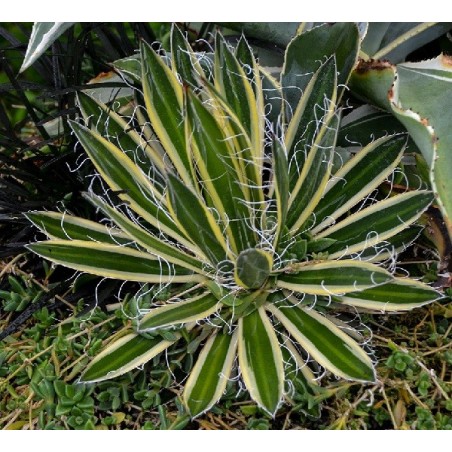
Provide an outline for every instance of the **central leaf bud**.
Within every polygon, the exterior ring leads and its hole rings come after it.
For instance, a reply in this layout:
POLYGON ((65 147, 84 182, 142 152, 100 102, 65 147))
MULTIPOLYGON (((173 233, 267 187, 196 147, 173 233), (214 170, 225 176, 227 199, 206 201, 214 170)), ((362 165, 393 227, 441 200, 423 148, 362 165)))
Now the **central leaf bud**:
POLYGON ((240 286, 246 289, 257 289, 263 286, 270 274, 273 263, 272 255, 262 249, 250 248, 241 252, 238 257, 235 266, 235 270, 234 274, 236 283, 240 286))

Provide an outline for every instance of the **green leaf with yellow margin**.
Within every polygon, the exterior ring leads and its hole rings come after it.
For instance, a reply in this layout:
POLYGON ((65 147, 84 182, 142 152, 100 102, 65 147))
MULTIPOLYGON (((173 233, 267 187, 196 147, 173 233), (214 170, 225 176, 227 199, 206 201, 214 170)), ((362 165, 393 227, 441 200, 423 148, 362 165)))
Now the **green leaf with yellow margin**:
POLYGON ((210 409, 220 398, 224 392, 229 378, 236 353, 237 343, 237 332, 233 334, 218 332, 209 338, 202 350, 193 369, 185 385, 183 396, 183 400, 191 416, 195 417, 210 409))
POLYGON ((144 364, 172 345, 176 341, 171 341, 163 340, 159 337, 151 339, 137 334, 131 333, 117 340, 110 344, 90 362, 80 378, 80 382, 91 383, 98 382, 117 377, 126 373, 144 364))
MULTIPOLYGON (((346 379, 367 382, 375 382, 375 371, 370 358, 354 340, 322 315, 312 309, 303 308, 287 301, 282 300, 275 304, 267 303, 266 307, 282 324, 291 335, 309 354, 313 359, 336 375, 346 379)), ((294 299, 294 303, 299 302, 294 299)))
POLYGON ((283 361, 279 343, 271 323, 262 307, 239 319, 239 329, 238 350, 239 364, 243 380, 252 398, 267 412, 272 415, 276 412, 282 399, 284 376, 283 361))

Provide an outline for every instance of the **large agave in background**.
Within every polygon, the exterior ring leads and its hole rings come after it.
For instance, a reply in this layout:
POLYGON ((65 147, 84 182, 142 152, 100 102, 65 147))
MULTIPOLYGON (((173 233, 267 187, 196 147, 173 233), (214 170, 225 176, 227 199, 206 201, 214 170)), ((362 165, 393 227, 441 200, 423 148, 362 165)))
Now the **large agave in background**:
POLYGON ((425 284, 396 274, 396 256, 419 231, 410 227, 433 200, 430 191, 411 191, 377 200, 376 188, 391 177, 403 154, 406 136, 397 134, 375 140, 342 165, 334 149, 339 124, 337 67, 334 55, 324 60, 300 95, 291 91, 291 102, 284 100, 287 92, 260 68, 243 37, 234 51, 217 35, 213 60, 193 52, 179 29, 173 29, 171 54, 162 57, 144 43, 139 57, 117 63, 127 77, 138 85, 134 115, 126 118, 92 98, 80 93, 79 102, 86 124, 72 122, 72 129, 106 185, 104 193, 89 193, 85 195, 110 221, 102 225, 65 213, 32 211, 27 217, 50 238, 30 245, 28 249, 58 264, 103 277, 170 287, 171 297, 140 317, 137 330, 111 343, 89 364, 80 381, 97 382, 123 374, 153 358, 179 340, 201 340, 203 345, 184 388, 183 399, 192 417, 209 409, 222 396, 229 378, 239 374, 252 398, 265 410, 274 415, 284 397, 284 384, 289 370, 300 369, 308 379, 313 377, 305 363, 314 360, 340 378, 370 383, 377 379, 371 358, 351 336, 351 329, 333 316, 336 306, 377 311, 406 311, 437 299, 440 295, 425 284), (158 331, 172 330, 171 337, 158 331), (295 108, 287 108, 296 99, 295 108))

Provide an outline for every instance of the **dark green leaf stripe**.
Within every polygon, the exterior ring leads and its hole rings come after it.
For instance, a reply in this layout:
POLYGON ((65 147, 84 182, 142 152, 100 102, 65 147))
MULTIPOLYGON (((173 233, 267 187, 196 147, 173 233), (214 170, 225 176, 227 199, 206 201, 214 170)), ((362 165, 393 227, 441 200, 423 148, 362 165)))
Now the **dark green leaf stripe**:
POLYGON ((142 78, 144 97, 148 114, 155 132, 180 176, 186 184, 193 185, 191 174, 191 165, 186 147, 182 113, 183 101, 182 87, 175 76, 162 60, 148 44, 143 43, 141 47, 142 63, 142 78))
POLYGON ((27 246, 30 250, 51 261, 76 270, 111 278, 134 281, 155 283, 166 282, 189 282, 202 281, 204 277, 194 274, 190 270, 162 262, 146 253, 129 248, 122 247, 81 240, 49 240, 51 241, 38 242, 27 246))
POLYGON ((339 116, 333 116, 330 121, 323 125, 316 140, 309 153, 297 182, 291 194, 289 211, 287 218, 287 225, 292 233, 296 233, 301 228, 315 208, 322 194, 329 179, 336 140, 337 130, 339 126, 339 116))
POLYGON ((409 310, 431 302, 440 298, 441 294, 432 288, 418 281, 408 279, 396 278, 392 282, 388 283, 356 293, 346 294, 334 300, 338 302, 354 306, 381 311, 392 311, 409 310))
POLYGON ((150 181, 124 153, 104 138, 75 122, 71 122, 71 127, 98 171, 111 188, 121 192, 118 196, 124 201, 130 203, 130 207, 147 221, 169 235, 185 244, 186 240, 180 235, 165 208, 165 198, 162 198, 160 192, 152 185, 150 181))
POLYGON ((146 331, 177 324, 200 320, 208 316, 218 310, 221 306, 216 297, 209 293, 190 299, 178 302, 170 303, 161 307, 155 308, 149 313, 143 317, 139 324, 139 331, 146 331))
POLYGON ((129 334, 110 345, 102 352, 90 363, 81 377, 81 382, 96 382, 116 377, 125 373, 145 363, 174 343, 174 341, 166 341, 159 338, 154 338, 150 339, 136 334, 129 334))
POLYGON ((286 147, 288 150, 290 177, 290 189, 293 190, 299 178, 300 171, 319 130, 327 118, 331 116, 332 111, 335 107, 336 93, 336 66, 334 57, 330 57, 318 70, 313 76, 301 98, 292 118, 286 133, 286 147))
POLYGON ((309 264, 295 269, 296 273, 291 273, 283 274, 278 277, 277 283, 278 287, 295 291, 296 292, 319 295, 339 294, 361 290, 391 281, 392 277, 391 274, 385 270, 373 264, 348 260, 341 261, 327 261, 309 264))
POLYGON ((335 185, 330 185, 314 211, 317 225, 312 233, 316 233, 325 227, 352 207, 360 202, 388 177, 397 165, 402 157, 406 142, 406 134, 389 137, 383 137, 373 142, 361 150, 334 175, 335 185))
POLYGON ((199 99, 190 93, 188 94, 187 113, 191 126, 192 138, 195 143, 193 150, 196 165, 202 179, 202 184, 206 189, 213 203, 223 221, 223 226, 228 234, 231 246, 236 253, 255 245, 256 239, 252 230, 249 226, 251 213, 246 204, 240 201, 244 196, 236 170, 233 164, 233 159, 226 139, 212 113, 203 106, 199 99))
POLYGON ((214 217, 204 204, 202 200, 179 179, 172 174, 168 174, 168 189, 167 193, 170 212, 180 228, 188 239, 198 247, 210 261, 214 265, 225 259, 228 252, 229 252, 221 230, 215 221, 214 217))
POLYGON ((375 204, 359 212, 348 217, 344 220, 318 234, 317 238, 330 238, 337 241, 328 248, 330 260, 361 251, 393 236, 404 229, 418 218, 428 207, 433 199, 432 193, 425 191, 414 191, 395 196, 375 204))
POLYGON ((218 333, 209 339, 201 352, 188 380, 185 385, 185 389, 183 395, 183 399, 192 417, 199 415, 209 409, 219 400, 225 389, 231 370, 235 355, 237 340, 237 334, 232 335, 222 333, 218 333))
POLYGON ((280 239, 282 227, 286 224, 287 211, 288 209, 289 191, 288 164, 286 155, 283 147, 275 138, 273 145, 273 152, 274 184, 277 214, 277 229, 275 235, 274 244, 275 250, 280 239))
MULTIPOLYGON (((129 241, 132 239, 156 256, 165 259, 174 264, 180 265, 184 267, 195 271, 199 273, 204 273, 202 262, 171 245, 162 241, 126 217, 121 212, 105 203, 102 199, 85 193, 85 197, 94 205, 102 210, 120 228, 130 236, 129 241)), ((195 254, 197 251, 196 246, 192 246, 191 249, 195 254)))
POLYGON ((314 359, 327 369, 339 376, 348 379, 363 381, 375 381, 375 375, 371 360, 358 344, 331 322, 315 311, 293 305, 288 302, 279 302, 278 306, 267 304, 268 310, 274 314, 287 330, 314 359))
POLYGON ((133 241, 130 236, 117 229, 111 228, 82 218, 56 212, 29 212, 25 215, 31 222, 50 237, 56 239, 79 240, 91 240, 104 243, 125 245, 132 244, 133 241))
POLYGON ((238 348, 239 364, 244 382, 253 399, 269 413, 273 414, 277 409, 282 397, 284 375, 280 345, 270 322, 262 307, 239 320, 239 333, 238 348))

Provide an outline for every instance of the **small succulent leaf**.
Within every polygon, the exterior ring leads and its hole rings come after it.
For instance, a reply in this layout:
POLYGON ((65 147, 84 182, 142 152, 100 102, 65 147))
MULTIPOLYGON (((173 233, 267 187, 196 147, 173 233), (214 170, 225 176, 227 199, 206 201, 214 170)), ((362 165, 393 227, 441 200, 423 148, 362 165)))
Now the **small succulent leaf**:
POLYGON ((222 232, 213 215, 204 203, 204 201, 178 178, 172 174, 168 174, 168 189, 167 193, 169 210, 180 230, 186 237, 190 241, 197 246, 210 262, 215 265, 224 260, 228 254, 232 256, 222 232))
POLYGON ((356 63, 358 56, 360 40, 359 31, 357 25, 351 22, 344 22, 332 24, 324 24, 310 29, 292 39, 286 50, 284 64, 281 76, 281 83, 285 97, 291 109, 295 111, 302 93, 306 88, 312 75, 319 67, 319 62, 325 61, 325 57, 335 55, 338 73, 338 84, 342 87, 338 95, 339 100, 349 78, 350 74, 356 63))
POLYGON ((248 315, 239 319, 238 358, 243 380, 253 400, 272 416, 276 411, 281 401, 283 389, 284 373, 281 349, 272 325, 265 312, 265 308, 261 307, 248 315))
POLYGON ((203 281, 205 278, 200 275, 193 274, 190 270, 175 266, 137 250, 120 246, 80 240, 49 240, 28 245, 27 248, 39 255, 55 263, 80 271, 104 277, 123 280, 154 283, 177 282, 183 283, 203 281))
POLYGON ((315 217, 317 224, 311 232, 315 234, 331 224, 351 208, 360 202, 376 188, 390 175, 401 160, 407 139, 405 134, 379 138, 366 146, 347 162, 331 179, 322 198, 314 210, 315 217))
POLYGON ((187 102, 187 118, 191 126, 191 146, 195 165, 198 170, 202 185, 208 194, 214 207, 223 221, 223 227, 226 231, 232 248, 236 253, 255 245, 257 239, 249 225, 252 215, 250 208, 244 203, 237 201, 244 198, 236 168, 233 162, 235 155, 214 116, 195 96, 189 92, 187 102))
POLYGON ((169 303, 165 305, 153 309, 140 320, 138 328, 140 332, 148 331, 194 321, 198 321, 207 317, 217 311, 221 306, 216 297, 210 293, 206 293, 195 297, 176 302, 169 303))
POLYGON ((185 385, 183 396, 183 400, 191 416, 195 417, 211 408, 220 398, 225 391, 226 385, 230 376, 236 353, 238 333, 230 334, 220 332, 211 336, 204 346, 192 371, 185 385))
POLYGON ((77 96, 78 102, 85 121, 90 124, 99 135, 108 137, 111 142, 120 149, 143 170, 146 174, 149 174, 152 179, 162 183, 163 179, 161 174, 165 172, 165 167, 160 153, 150 145, 150 143, 139 134, 118 114, 109 107, 83 92, 79 92, 77 96))
POLYGON ((335 147, 336 139, 340 121, 338 116, 333 116, 330 121, 323 126, 326 130, 321 130, 310 151, 304 164, 298 180, 290 196, 289 203, 289 209, 287 217, 287 226, 292 234, 296 234, 302 227, 308 219, 316 207, 324 191, 330 177, 335 147))
POLYGON ((197 58, 187 40, 185 36, 177 25, 173 24, 171 32, 171 59, 173 72, 181 77, 183 81, 196 91, 200 84, 201 80, 206 78, 203 69, 199 63, 197 58))
POLYGON ((281 237, 283 227, 285 226, 286 222, 289 198, 289 188, 288 165, 286 152, 282 144, 278 140, 274 139, 273 142, 273 148, 272 157, 274 174, 273 172, 274 195, 276 202, 276 210, 277 215, 275 237, 273 247, 276 249, 281 237))
POLYGON ((33 64, 65 31, 74 25, 74 23, 68 22, 34 22, 24 59, 19 72, 20 74, 33 64))
POLYGON ((330 238, 337 241, 328 248, 329 259, 338 259, 362 251, 394 236, 419 218, 432 202, 433 196, 431 192, 418 190, 394 196, 379 202, 351 215, 333 226, 316 235, 316 238, 330 238))
POLYGON ((295 273, 287 273, 279 275, 276 283, 278 287, 300 293, 325 296, 363 290, 375 286, 386 283, 393 279, 390 273, 383 269, 373 264, 351 260, 343 260, 339 261, 327 261, 302 264, 298 268, 294 268, 295 273))
POLYGON ((37 227, 43 232, 53 239, 80 240, 90 240, 110 244, 115 244, 127 246, 132 242, 131 238, 120 230, 108 227, 95 222, 67 214, 56 212, 36 212, 28 212, 25 216, 37 227))
POLYGON ((263 250, 254 248, 244 250, 240 253, 235 264, 235 270, 234 274, 237 284, 247 289, 257 289, 263 286, 271 273, 273 262, 272 255, 263 250))
POLYGON ((159 228, 173 238, 184 244, 187 242, 180 234, 170 217, 165 207, 165 200, 159 189, 155 187, 142 171, 119 149, 100 135, 75 122, 70 122, 71 127, 99 173, 112 190, 119 192, 119 198, 130 205, 130 208, 155 227, 159 228))
POLYGON ((432 302, 441 298, 441 294, 429 286, 419 281, 405 278, 396 278, 388 283, 356 293, 346 294, 334 300, 338 302, 357 307, 383 312, 404 311, 416 308, 432 302))
POLYGON ((281 301, 277 305, 268 303, 266 307, 282 324, 291 335, 318 363, 338 376, 346 379, 367 382, 375 382, 375 372, 370 358, 354 340, 333 323, 314 310, 297 306, 287 301, 281 301))
MULTIPOLYGON (((169 262, 189 269, 199 273, 204 273, 202 261, 184 252, 171 244, 156 237, 150 232, 136 222, 131 220, 124 215, 117 209, 109 205, 99 197, 84 193, 84 197, 95 206, 100 209, 123 231, 128 235, 129 239, 134 241, 152 254, 169 262)), ((189 249, 195 254, 199 251, 194 245, 189 249)))
POLYGON ((285 137, 285 145, 288 152, 290 179, 290 190, 294 190, 300 178, 300 174, 318 136, 325 134, 327 128, 335 109, 337 93, 337 78, 335 57, 332 56, 318 69, 309 82, 295 110, 287 130, 285 137))
POLYGON ((126 373, 144 364, 172 345, 175 341, 162 340, 161 338, 149 338, 132 333, 115 341, 109 345, 91 361, 83 373, 80 380, 81 382, 90 383, 98 382, 117 377, 126 373))
POLYGON ((154 130, 170 159, 183 181, 189 186, 195 185, 191 173, 191 162, 187 152, 183 122, 183 89, 176 76, 164 62, 148 44, 142 43, 141 50, 142 78, 144 98, 147 112, 154 130))

